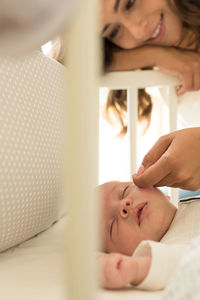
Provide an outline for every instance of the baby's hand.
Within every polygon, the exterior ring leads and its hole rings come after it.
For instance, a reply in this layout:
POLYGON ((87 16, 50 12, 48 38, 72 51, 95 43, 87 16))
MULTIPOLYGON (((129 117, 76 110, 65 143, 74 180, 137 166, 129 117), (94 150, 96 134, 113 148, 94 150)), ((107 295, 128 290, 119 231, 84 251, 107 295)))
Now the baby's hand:
POLYGON ((99 269, 100 277, 100 285, 105 288, 112 289, 119 289, 124 287, 130 283, 136 285, 143 281, 148 273, 150 267, 151 259, 150 257, 131 257, 119 254, 120 253, 110 253, 112 254, 99 253, 97 257, 97 261, 99 269))

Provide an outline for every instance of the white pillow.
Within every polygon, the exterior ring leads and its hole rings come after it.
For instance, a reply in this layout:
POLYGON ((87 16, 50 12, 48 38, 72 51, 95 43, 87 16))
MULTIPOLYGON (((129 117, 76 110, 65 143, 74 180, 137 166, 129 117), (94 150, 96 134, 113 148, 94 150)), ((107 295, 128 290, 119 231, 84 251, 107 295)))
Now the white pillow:
POLYGON ((55 61, 45 56, 38 51, 28 56, 16 59, 12 58, 0 59, 0 252, 19 243, 48 228, 51 224, 57 220, 65 213, 66 209, 61 196, 62 154, 63 131, 62 120, 63 105, 62 76, 65 68, 55 61))

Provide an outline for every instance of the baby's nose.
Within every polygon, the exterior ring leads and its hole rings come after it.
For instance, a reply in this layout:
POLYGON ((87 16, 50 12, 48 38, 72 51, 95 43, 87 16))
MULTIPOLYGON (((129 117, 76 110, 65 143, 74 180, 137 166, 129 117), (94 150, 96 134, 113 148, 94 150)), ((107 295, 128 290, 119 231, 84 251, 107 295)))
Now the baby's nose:
POLYGON ((124 201, 123 199, 120 207, 120 214, 123 218, 127 218, 130 212, 130 210, 132 206, 132 201, 128 199, 124 199, 124 201))

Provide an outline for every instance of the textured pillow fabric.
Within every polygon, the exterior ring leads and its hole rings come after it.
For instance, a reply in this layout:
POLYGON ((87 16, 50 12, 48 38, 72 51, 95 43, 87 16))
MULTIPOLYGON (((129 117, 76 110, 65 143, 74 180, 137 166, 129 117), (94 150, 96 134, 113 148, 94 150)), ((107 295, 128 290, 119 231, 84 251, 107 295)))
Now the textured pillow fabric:
POLYGON ((200 278, 200 236, 194 240, 189 247, 187 252, 182 259, 180 264, 170 281, 164 292, 163 300, 182 300, 186 299, 195 300, 200 300, 200 290, 199 286, 200 278))
POLYGON ((57 220, 65 213, 66 209, 61 197, 62 154, 63 132, 62 119, 63 105, 62 76, 65 68, 55 61, 45 56, 38 51, 28 56, 16 59, 12 58, 6 58, 0 59, 0 252, 25 240, 48 228, 51 224, 57 220))

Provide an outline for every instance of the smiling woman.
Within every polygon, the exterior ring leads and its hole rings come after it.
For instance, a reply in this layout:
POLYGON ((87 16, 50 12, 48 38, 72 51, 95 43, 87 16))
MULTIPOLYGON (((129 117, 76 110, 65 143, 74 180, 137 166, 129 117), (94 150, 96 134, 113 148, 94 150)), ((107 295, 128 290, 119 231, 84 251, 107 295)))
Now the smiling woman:
POLYGON ((124 49, 131 49, 148 44, 156 44, 170 46, 178 45, 183 35, 183 28, 182 23, 178 16, 170 9, 166 1, 155 0, 151 1, 139 0, 111 0, 109 1, 103 0, 102 13, 102 27, 103 36, 111 41, 116 45, 124 49))
MULTIPOLYGON (((147 45, 168 46, 175 46, 183 48, 198 48, 200 39, 199 29, 200 25, 199 17, 200 5, 198 1, 194 1, 190 4, 189 1, 180 1, 154 0, 150 1, 142 0, 102 0, 101 11, 101 25, 103 38, 112 42, 116 46, 120 47, 122 49, 132 49, 147 45)), ((140 62, 142 67, 148 67, 144 63, 140 62)))
MULTIPOLYGON (((198 53, 200 46, 200 3, 198 0, 194 1, 182 0, 154 0, 150 1, 142 0, 101 0, 101 24, 102 36, 104 40, 104 65, 106 71, 131 70, 158 67, 161 71, 180 77, 182 84, 176 89, 178 97, 187 91, 200 89, 200 54, 198 53)), ((110 114, 113 110, 117 114, 118 119, 122 126, 122 134, 126 132, 124 112, 126 111, 126 91, 111 91, 109 95, 106 111, 107 118, 110 119, 110 114)), ((147 106, 151 108, 151 100, 149 95, 142 89, 139 95, 139 109, 142 113, 147 106)), ((151 113, 151 109, 145 115, 149 122, 151 113)))

